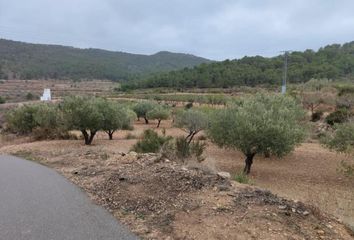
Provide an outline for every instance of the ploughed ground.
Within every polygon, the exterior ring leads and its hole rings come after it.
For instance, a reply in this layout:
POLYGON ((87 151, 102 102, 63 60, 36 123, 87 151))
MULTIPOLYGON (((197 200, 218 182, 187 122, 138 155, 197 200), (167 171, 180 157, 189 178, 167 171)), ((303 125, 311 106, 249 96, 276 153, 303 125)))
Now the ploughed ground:
MULTIPOLYGON (((84 146, 82 141, 75 140, 47 141, 25 143, 17 139, 2 141, 3 145, 0 149, 0 153, 14 154, 35 161, 53 168, 86 191, 94 202, 105 207, 118 219, 125 224, 134 232, 144 239, 324 239, 352 239, 349 229, 334 217, 323 212, 316 207, 298 201, 294 201, 279 197, 268 191, 249 185, 243 185, 217 175, 208 164, 208 158, 204 165, 192 164, 185 166, 179 163, 166 159, 156 154, 144 154, 128 153, 135 139, 128 140, 122 139, 123 135, 117 135, 118 140, 109 141, 100 136, 95 141, 93 146, 84 146)), ((220 159, 221 168, 226 170, 229 166, 226 162, 230 156, 226 156, 226 160, 220 159)), ((262 175, 261 168, 256 168, 261 161, 255 161, 255 171, 256 176, 262 175)), ((207 150, 213 153, 214 160, 218 156, 216 150, 211 147, 207 150)), ((233 171, 238 167, 231 164, 233 171)), ((241 164, 242 158, 237 163, 241 164)), ((234 154, 233 159, 238 158, 234 154)))

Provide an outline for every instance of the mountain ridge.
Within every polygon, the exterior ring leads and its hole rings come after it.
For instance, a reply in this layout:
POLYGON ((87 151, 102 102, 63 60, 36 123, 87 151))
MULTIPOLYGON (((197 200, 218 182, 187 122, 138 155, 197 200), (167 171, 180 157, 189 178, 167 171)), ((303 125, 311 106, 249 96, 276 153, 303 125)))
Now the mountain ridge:
POLYGON ((160 51, 154 54, 149 55, 130 53, 119 51, 112 51, 96 48, 79 48, 54 44, 41 44, 29 43, 4 39, 0 39, 0 78, 19 79, 43 79, 47 78, 52 79, 104 79, 116 81, 125 81, 153 73, 164 72, 186 68, 193 67, 202 63, 211 62, 211 60, 185 53, 175 53, 167 51, 160 51))

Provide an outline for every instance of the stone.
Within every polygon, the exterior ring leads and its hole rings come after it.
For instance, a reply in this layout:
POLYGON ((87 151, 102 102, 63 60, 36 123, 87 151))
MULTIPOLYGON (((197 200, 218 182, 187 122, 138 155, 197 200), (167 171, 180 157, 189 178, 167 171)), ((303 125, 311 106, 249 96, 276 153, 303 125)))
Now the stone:
POLYGON ((230 179, 231 177, 230 173, 226 172, 218 172, 217 175, 218 176, 225 179, 230 179))
POLYGON ((309 211, 305 211, 301 214, 305 215, 303 216, 307 216, 311 213, 309 211))
POLYGON ((230 191, 230 189, 231 189, 229 185, 225 184, 220 184, 222 185, 218 185, 217 188, 218 191, 230 191))
POLYGON ((281 210, 284 210, 288 207, 285 205, 280 205, 277 207, 281 210))
POLYGON ((135 151, 131 151, 127 154, 133 156, 138 156, 138 152, 137 154, 135 151))

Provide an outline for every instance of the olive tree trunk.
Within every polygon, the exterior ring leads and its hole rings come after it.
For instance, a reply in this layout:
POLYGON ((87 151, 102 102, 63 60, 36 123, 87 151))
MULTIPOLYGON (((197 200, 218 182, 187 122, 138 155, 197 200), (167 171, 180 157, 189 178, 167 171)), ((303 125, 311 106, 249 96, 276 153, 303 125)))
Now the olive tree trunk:
POLYGON ((97 131, 95 130, 90 130, 90 133, 89 133, 85 130, 81 130, 82 133, 84 137, 85 143, 85 145, 91 145, 92 142, 97 131))
POLYGON ((255 155, 255 153, 250 153, 246 154, 245 164, 244 171, 245 174, 249 174, 251 169, 251 167, 253 163, 253 159, 255 155))
POLYGON ((158 119, 157 129, 158 128, 159 128, 161 121, 161 119, 158 119))
POLYGON ((108 134, 109 138, 109 140, 113 140, 113 135, 115 131, 116 130, 109 130, 105 132, 108 134))

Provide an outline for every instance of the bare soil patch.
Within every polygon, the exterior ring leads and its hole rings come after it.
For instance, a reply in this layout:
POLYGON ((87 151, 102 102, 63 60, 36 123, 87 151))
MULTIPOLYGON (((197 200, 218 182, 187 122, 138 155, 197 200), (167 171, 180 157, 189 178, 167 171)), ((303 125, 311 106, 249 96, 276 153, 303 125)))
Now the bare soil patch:
POLYGON ((42 163, 55 169, 76 184, 83 188, 96 203, 104 206, 115 216, 132 230, 144 239, 352 239, 343 225, 334 218, 325 214, 309 205, 284 199, 264 190, 223 179, 215 174, 198 169, 186 167, 152 154, 126 154, 131 146, 136 140, 123 140, 118 133, 117 140, 110 141, 98 138, 93 146, 84 146, 82 142, 73 140, 24 143, 4 146, 0 149, 1 153, 12 153, 42 163))

